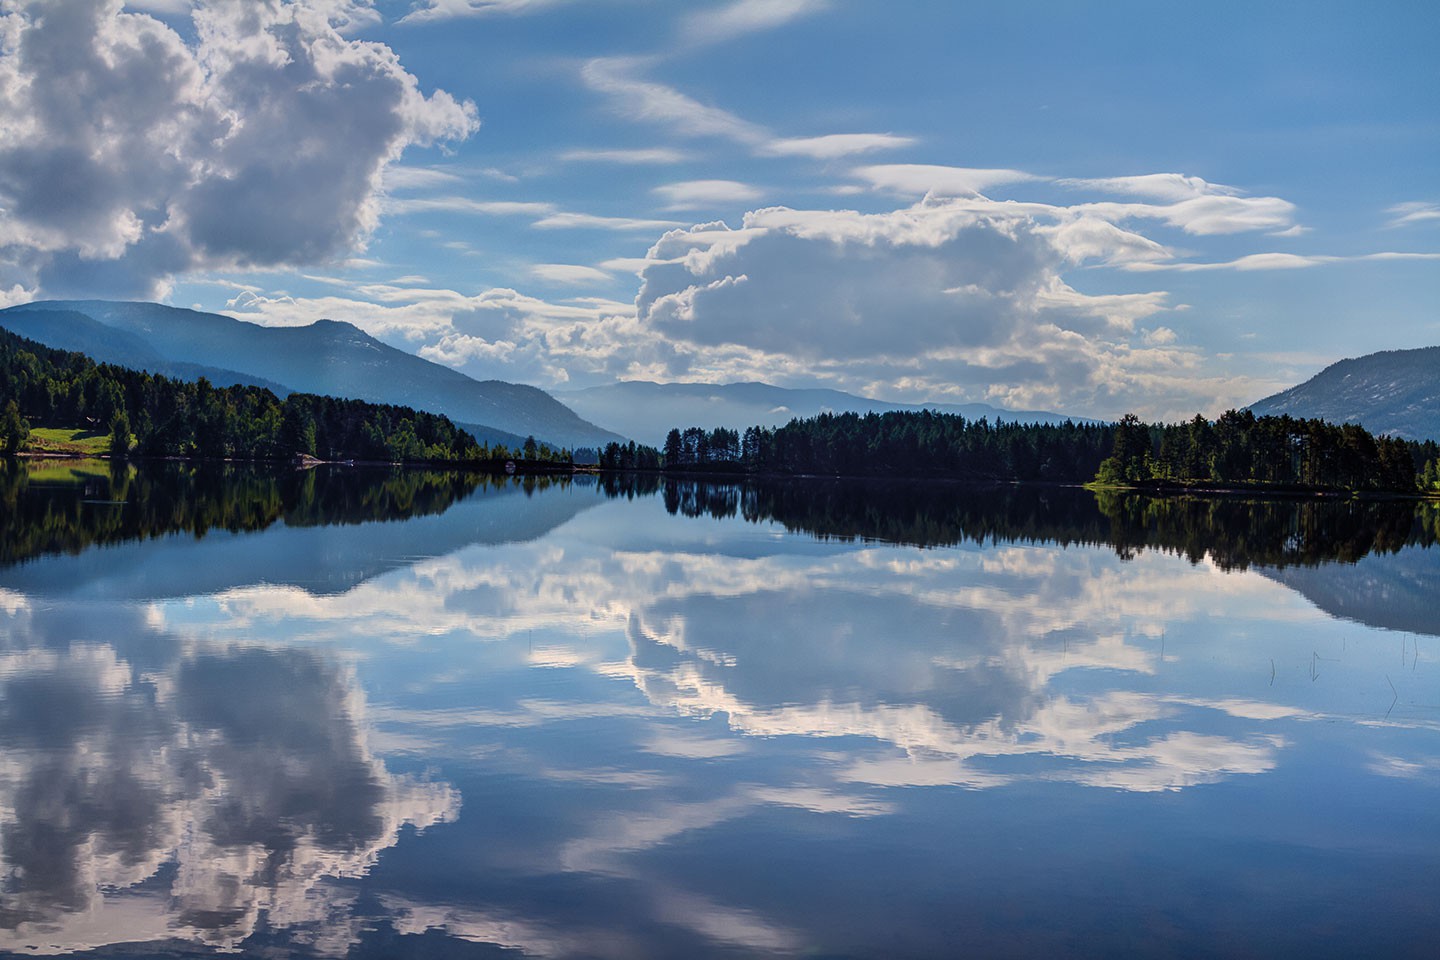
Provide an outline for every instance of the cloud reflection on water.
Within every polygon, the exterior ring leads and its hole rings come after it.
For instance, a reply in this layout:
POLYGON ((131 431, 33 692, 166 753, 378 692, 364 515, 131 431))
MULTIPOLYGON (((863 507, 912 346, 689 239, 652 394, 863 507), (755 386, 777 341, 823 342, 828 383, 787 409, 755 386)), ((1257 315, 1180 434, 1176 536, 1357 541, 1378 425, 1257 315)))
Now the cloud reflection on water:
MULTIPOLYGON (((1052 789, 1083 806, 1102 793, 1136 804, 1278 774, 1303 738, 1305 718, 1325 716, 1353 726, 1384 713, 1356 691, 1383 686, 1385 673, 1360 637, 1340 660, 1336 622, 1267 577, 1149 550, 1123 559, 1107 547, 988 543, 932 549, 782 535, 770 526, 665 517, 654 500, 569 512, 562 527, 527 542, 495 541, 413 561, 335 594, 261 582, 131 607, 116 632, 147 640, 69 668, 92 700, 99 690, 154 725, 133 797, 160 783, 149 840, 86 847, 85 879, 59 888, 44 919, 75 944, 86 942, 80 918, 102 902, 109 927, 235 945, 265 917, 314 949, 343 954, 382 927, 401 938, 435 933, 541 956, 783 955, 825 944, 816 916, 874 935, 895 905, 845 900, 844 917, 806 892, 775 898, 720 869, 735 844, 761 864, 777 843, 795 843, 816 861, 814 872, 854 870, 847 843, 930 844, 907 833, 929 797, 997 797, 999 807, 1052 789), (464 852, 412 868, 411 882, 434 871, 454 887, 412 889, 393 874, 362 887, 333 879, 363 876, 407 821, 423 826, 454 818, 460 788, 483 794, 445 837, 464 852), (441 765, 456 788, 389 775, 374 752, 441 765), (299 745, 265 723, 285 698, 310 698, 299 745), (152 887, 168 884, 184 907, 152 908, 152 887), (1295 672, 1323 652, 1324 683, 1295 672), (293 776, 311 768, 325 772, 325 787, 293 776), (341 650, 359 679, 320 650, 341 650), (155 865, 167 856, 183 864, 173 877, 155 865), (292 676, 290 687, 266 690, 271 675, 292 676), (290 825, 278 840, 265 824, 290 825)), ((52 676, 78 614, 0 592, 17 639, 3 677, 52 676)), ((1388 779, 1431 777, 1424 758, 1394 747, 1365 761, 1388 779)))
POLYGON ((347 919, 356 890, 335 881, 364 875, 407 823, 422 828, 457 817, 460 796, 447 784, 394 776, 366 745, 365 702, 351 670, 310 650, 188 643, 151 630, 144 609, 105 607, 14 609, 0 645, 0 864, 6 878, 0 890, 0 949, 61 954, 118 942, 186 939, 232 949, 263 926, 293 930, 295 941, 340 954, 358 937, 358 920, 347 919), (100 638, 125 636, 124 650, 100 638))
MULTIPOLYGON (((1125 675, 1153 678, 1160 665, 1156 641, 1168 624, 1242 602, 1252 617, 1294 620, 1296 608, 1268 582, 1152 555, 1124 564, 1101 552, 1016 547, 940 554, 907 548, 875 547, 753 558, 694 553, 604 552, 546 544, 513 547, 500 557, 474 550, 434 560, 334 599, 257 588, 227 593, 218 602, 232 622, 246 629, 286 628, 317 639, 362 619, 381 636, 410 645, 427 636, 502 639, 541 629, 548 639, 525 653, 529 665, 587 670, 634 684, 654 709, 690 717, 724 716, 731 733, 757 737, 865 738, 890 752, 872 757, 859 748, 838 783, 946 783, 982 788, 1035 777, 1138 790, 1168 789, 1268 769, 1285 740, 1258 728, 1241 737, 1198 736, 1168 728, 1135 742, 1127 735, 1207 706, 1197 698, 1126 690, 1125 675), (1115 688, 1081 695, 1054 690, 1055 678, 1078 671, 1102 671, 1115 688), (1023 756, 1048 758, 1048 766, 1023 773, 985 762, 1023 756), (484 616, 470 611, 473 596, 487 597, 484 616), (622 629, 627 648, 615 657, 614 635, 622 629)), ((426 727, 449 722, 517 727, 594 714, 614 716, 619 705, 541 704, 534 700, 470 710, 453 717, 407 717, 426 727)), ((1259 722, 1293 713, 1286 707, 1250 701, 1223 712, 1259 722)), ((724 740, 692 753, 722 755, 737 749, 724 740)))

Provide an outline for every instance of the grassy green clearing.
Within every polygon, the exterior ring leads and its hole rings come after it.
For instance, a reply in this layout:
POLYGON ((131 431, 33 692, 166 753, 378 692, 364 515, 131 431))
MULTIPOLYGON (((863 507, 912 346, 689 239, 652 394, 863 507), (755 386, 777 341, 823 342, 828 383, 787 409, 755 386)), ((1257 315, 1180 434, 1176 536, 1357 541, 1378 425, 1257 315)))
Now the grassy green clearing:
POLYGON ((102 455, 108 452, 110 439, 108 433, 91 431, 68 427, 56 428, 34 427, 23 450, 31 453, 94 456, 102 455))

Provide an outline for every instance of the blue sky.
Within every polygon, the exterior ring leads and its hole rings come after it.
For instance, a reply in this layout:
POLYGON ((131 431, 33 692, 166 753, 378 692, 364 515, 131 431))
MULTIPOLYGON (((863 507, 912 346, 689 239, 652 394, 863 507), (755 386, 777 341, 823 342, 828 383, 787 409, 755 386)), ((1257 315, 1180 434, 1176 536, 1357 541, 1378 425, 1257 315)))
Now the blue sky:
POLYGON ((13 303, 40 296, 148 297, 278 325, 346 318, 386 341, 473 374, 566 389, 636 378, 832 386, 891 400, 972 400, 1098 416, 1180 417, 1252 402, 1344 356, 1440 343, 1440 7, 1425 2, 1250 4, 872 2, 868 0, 448 0, 253 2, 46 0, 1 4, 0 105, 0 298, 13 303))

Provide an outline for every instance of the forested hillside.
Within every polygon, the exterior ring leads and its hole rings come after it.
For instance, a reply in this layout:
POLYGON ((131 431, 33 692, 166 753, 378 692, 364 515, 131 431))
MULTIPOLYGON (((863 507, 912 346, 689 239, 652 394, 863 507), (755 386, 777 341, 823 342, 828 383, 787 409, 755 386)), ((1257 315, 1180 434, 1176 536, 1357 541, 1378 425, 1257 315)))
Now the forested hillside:
POLYGON ((284 461, 302 454, 328 459, 357 459, 395 461, 445 461, 481 459, 491 454, 445 417, 403 407, 295 393, 282 400, 268 389, 251 386, 214 387, 205 379, 188 382, 98 363, 81 354, 54 350, 4 331, 0 332, 0 452, 16 452, 31 426, 87 426, 110 433, 112 454, 284 461))

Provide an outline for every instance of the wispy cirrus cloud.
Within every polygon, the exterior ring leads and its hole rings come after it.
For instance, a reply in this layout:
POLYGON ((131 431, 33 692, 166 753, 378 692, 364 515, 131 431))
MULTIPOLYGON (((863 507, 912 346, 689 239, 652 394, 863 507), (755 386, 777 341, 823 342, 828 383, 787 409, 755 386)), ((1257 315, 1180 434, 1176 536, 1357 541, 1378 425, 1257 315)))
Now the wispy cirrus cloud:
POLYGON ((490 201, 461 196, 445 196, 441 197, 419 197, 388 200, 385 205, 386 211, 393 214, 407 214, 431 212, 465 213, 492 216, 528 216, 541 217, 556 212, 557 208, 553 203, 538 201, 490 201))
POLYGON ((1241 271, 1239 272, 1305 269, 1328 264, 1387 261, 1440 261, 1440 253, 1383 251, 1375 253, 1343 256, 1335 255, 1300 255, 1276 252, 1253 254, 1227 261, 1207 262, 1178 261, 1162 262, 1137 262, 1126 264, 1125 269, 1134 272, 1148 272, 1167 271, 1176 272, 1241 271))
POLYGON ((569 3, 574 0, 419 0, 410 12, 399 19, 398 23, 425 23, 457 18, 493 15, 519 15, 539 12, 569 3))
POLYGON ((553 283, 572 285, 583 285, 597 282, 606 284, 612 280, 611 275, 602 270, 589 266, 570 264, 537 264, 530 268, 531 275, 541 280, 553 283))
POLYGON ((388 168, 384 173, 383 182, 387 190, 420 190, 447 187, 452 188, 464 182, 464 178, 454 172, 427 167, 416 167, 395 165, 388 168))
MULTIPOLYGON (((582 81, 592 90, 608 96, 617 112, 633 121, 663 124, 670 133, 691 137, 718 137, 741 143, 757 156, 806 158, 824 160, 907 147, 917 142, 916 138, 890 133, 863 132, 783 137, 722 107, 701 102, 673 87, 641 76, 645 70, 666 58, 658 57, 604 57, 592 59, 581 70, 582 81)), ((728 3, 690 13, 682 19, 679 30, 682 45, 690 48, 719 43, 755 32, 773 29, 829 8, 831 0, 734 0, 728 3)), ((626 151, 610 151, 616 161, 650 162, 644 150, 625 159, 626 151)), ((609 159, 604 151, 589 151, 592 159, 609 159)))
POLYGON ((460 213, 486 216, 530 218, 533 226, 539 229, 593 229, 623 231, 660 231, 681 225, 678 221, 658 219, 605 216, 563 210, 553 203, 541 201, 480 200, 463 196, 415 197, 386 200, 385 211, 397 215, 431 213, 460 213))
POLYGON ((810 137, 777 138, 767 143, 759 150, 764 156, 797 156, 818 159, 834 159, 868 153, 905 148, 919 143, 916 138, 885 133, 863 133, 859 134, 834 134, 810 137))
POLYGON ((1174 173, 1157 173, 1151 174, 1104 178, 1062 178, 1054 181, 1063 186, 1105 193, 1137 196, 1149 199, 1176 202, 1204 196, 1239 196, 1244 192, 1237 188, 1208 182, 1201 178, 1174 173))
POLYGON ((664 200, 669 210, 687 210, 712 206, 718 204, 744 204, 758 200, 762 195, 762 191, 750 185, 732 180, 700 180, 674 183, 655 187, 652 192, 664 200))
POLYGON ((851 172, 872 189, 915 197, 931 194, 952 197, 977 196, 995 186, 1042 179, 1034 174, 1012 169, 990 169, 924 164, 885 164, 860 167, 851 172))
MULTIPOLYGON (((821 11, 830 5, 830 0, 731 0, 685 14, 679 21, 678 32, 680 41, 688 45, 704 45, 722 42, 759 31, 774 29, 792 21, 821 11)), ((411 10, 396 22, 412 24, 427 23, 455 19, 494 16, 520 16, 543 13, 559 7, 576 5, 577 0, 415 0, 411 10)), ((149 3, 164 7, 188 2, 188 0, 144 0, 149 3)))
POLYGON ((561 154, 560 159, 567 162, 588 163, 610 163, 628 165, 665 165, 679 163, 690 159, 690 155, 682 151, 671 148, 617 148, 613 149, 572 149, 561 154))
POLYGON ((1393 228, 1427 222, 1440 221, 1440 203, 1417 201, 1411 201, 1394 205, 1386 209, 1386 213, 1390 214, 1392 218, 1386 225, 1393 228))
POLYGON ((735 0, 722 6, 698 11, 687 16, 681 26, 681 38, 693 44, 719 43, 754 32, 774 29, 797 19, 820 12, 829 6, 829 0, 735 0))
POLYGON ((1294 222, 1295 205, 1278 197, 1253 197, 1236 187, 1209 182, 1202 178, 1176 173, 1156 173, 1121 177, 1076 179, 1066 178, 1054 180, 1058 185, 1106 194, 1137 197, 1154 203, 1092 203, 1087 206, 1108 219, 1148 218, 1161 220, 1190 234, 1207 235, 1266 230, 1277 236, 1295 236, 1308 231, 1294 222))
POLYGON ((451 165, 443 166, 417 166, 394 165, 386 169, 383 180, 384 188, 388 191, 412 191, 444 188, 457 189, 477 178, 511 184, 519 183, 520 178, 495 167, 477 168, 451 165))
POLYGON ((1246 197, 1236 188, 1208 183, 1203 179, 1170 173, 1099 179, 1053 179, 1014 169, 973 168, 930 164, 886 164, 857 167, 851 173, 872 189, 903 196, 982 197, 994 189, 1012 184, 1042 181, 1073 188, 1138 197, 1136 201, 1096 200, 1065 208, 1034 203, 1025 205, 1028 212, 1039 216, 1062 208, 1107 222, 1141 219, 1160 220, 1189 234, 1208 235, 1262 230, 1283 232, 1292 227, 1295 205, 1278 197, 1246 197))
POLYGON ((683 225, 679 221, 655 219, 603 216, 585 213, 559 211, 535 221, 533 226, 539 229, 595 229, 628 232, 658 232, 683 225))
POLYGON ((1293 225, 1295 205, 1279 197, 1248 197, 1221 195, 1207 195, 1162 204, 1097 202, 1082 205, 1082 209, 1107 220, 1151 219, 1161 221, 1186 233, 1199 236, 1239 233, 1250 231, 1285 231, 1293 225))
POLYGON ((766 128, 720 107, 705 104, 670 86, 639 76, 643 70, 655 62, 652 58, 594 58, 581 68, 581 80, 592 90, 607 96, 618 113, 631 121, 662 125, 672 134, 695 138, 713 137, 731 140, 745 146, 758 156, 782 157, 787 156, 830 159, 908 146, 916 141, 911 138, 888 133, 851 133, 804 137, 783 137, 766 128))
POLYGON ((636 76, 647 62, 633 58, 597 58, 589 61, 581 69, 582 80, 590 89, 609 96, 619 112, 629 120, 665 124, 672 133, 694 137, 721 137, 747 144, 761 144, 772 138, 762 126, 751 123, 724 109, 704 104, 669 86, 636 76))

